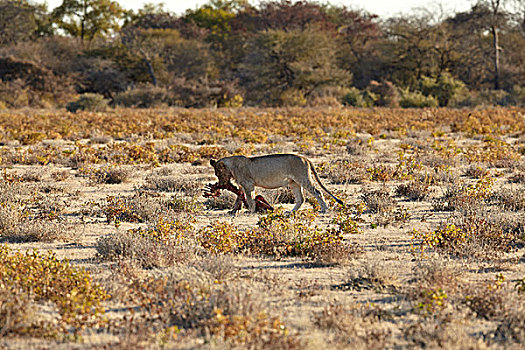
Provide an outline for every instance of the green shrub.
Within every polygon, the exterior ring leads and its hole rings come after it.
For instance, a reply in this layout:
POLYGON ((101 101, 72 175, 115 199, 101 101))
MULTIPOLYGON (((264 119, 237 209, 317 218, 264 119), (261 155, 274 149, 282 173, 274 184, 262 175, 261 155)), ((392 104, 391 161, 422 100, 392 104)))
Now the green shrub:
POLYGON ((423 77, 421 83, 421 90, 424 95, 428 96, 432 96, 436 97, 438 101, 440 106, 449 106, 460 93, 466 89, 465 85, 462 81, 455 79, 450 73, 444 72, 436 79, 429 77, 423 77))
POLYGON ((306 105, 307 101, 303 93, 298 89, 291 88, 281 93, 280 98, 280 104, 283 106, 302 106, 306 105))
POLYGON ((503 90, 485 90, 480 92, 479 96, 481 97, 481 101, 486 103, 483 104, 493 105, 506 106, 507 106, 511 105, 511 101, 510 94, 507 92, 503 90))
POLYGON ((82 94, 76 101, 71 102, 66 105, 66 109, 70 112, 74 113, 79 110, 95 112, 101 112, 106 110, 108 105, 109 101, 105 99, 102 95, 90 93, 82 94))
POLYGON ((215 254, 222 253, 230 253, 238 250, 241 243, 241 234, 235 226, 227 222, 218 221, 214 224, 201 229, 198 234, 198 241, 202 247, 215 254))
POLYGON ((426 96, 422 93, 418 91, 414 91, 412 92, 408 90, 402 90, 401 93, 400 106, 404 108, 415 108, 436 107, 439 105, 438 100, 433 96, 426 96))
POLYGON ((238 108, 243 106, 244 100, 241 94, 236 94, 232 96, 231 96, 227 94, 225 94, 219 99, 218 103, 218 107, 234 108, 238 108))
POLYGON ((344 105, 356 107, 367 107, 366 101, 365 100, 360 90, 354 87, 352 87, 347 94, 343 95, 342 102, 344 105))
POLYGON ((146 85, 127 90, 118 94, 117 94, 114 100, 114 104, 117 105, 126 107, 149 108, 170 105, 172 104, 172 97, 170 93, 167 89, 161 87, 146 85))

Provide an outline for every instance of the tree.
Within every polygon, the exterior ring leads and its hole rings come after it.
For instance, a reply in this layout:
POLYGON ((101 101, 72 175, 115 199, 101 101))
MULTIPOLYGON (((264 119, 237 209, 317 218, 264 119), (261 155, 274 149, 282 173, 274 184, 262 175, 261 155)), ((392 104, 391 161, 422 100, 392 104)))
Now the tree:
MULTIPOLYGON (((484 0, 479 2, 470 9, 470 11, 459 13, 448 19, 448 22, 453 25, 453 30, 462 32, 463 36, 461 40, 464 51, 469 52, 472 57, 462 62, 463 66, 457 69, 468 71, 466 75, 470 85, 478 89, 489 85, 494 89, 501 89, 503 80, 501 78, 503 72, 502 61, 504 61, 501 54, 503 49, 501 43, 502 35, 506 35, 511 30, 508 13, 503 8, 504 3, 503 0, 484 0)), ((513 50, 509 46, 508 50, 513 50)))
POLYGON ((438 75, 435 52, 435 32, 431 21, 428 16, 412 16, 408 17, 391 18, 386 23, 386 32, 389 40, 384 43, 383 52, 387 64, 391 70, 391 79, 398 85, 404 86, 412 89, 417 87, 422 76, 434 76, 438 75))
POLYGON ((299 29, 304 30, 308 27, 313 25, 323 29, 335 29, 335 26, 329 21, 329 17, 326 11, 326 7, 317 3, 306 1, 299 1, 293 2, 289 0, 282 0, 280 1, 271 1, 261 2, 259 8, 249 7, 243 8, 232 22, 232 26, 234 30, 253 33, 271 29, 277 29, 286 30, 299 29))
POLYGON ((83 43, 86 39, 90 41, 98 36, 106 36, 119 29, 119 20, 123 15, 123 11, 119 4, 115 1, 107 0, 63 0, 62 4, 53 10, 52 15, 59 28, 65 31, 69 35, 80 38, 83 43))
POLYGON ((285 103, 284 99, 305 99, 317 89, 324 86, 349 84, 351 79, 351 73, 338 67, 336 57, 337 43, 329 34, 316 28, 308 28, 304 30, 297 29, 288 31, 278 30, 270 30, 261 32, 253 38, 249 44, 249 49, 240 70, 241 83, 246 89, 247 101, 254 104, 278 105, 285 103))
POLYGON ((342 40, 343 45, 341 45, 338 53, 340 64, 342 67, 352 72, 354 85, 359 88, 363 88, 369 84, 371 80, 382 80, 381 72, 380 44, 384 39, 384 34, 378 22, 378 17, 364 12, 358 12, 342 7, 329 6, 325 10, 327 14, 329 22, 334 26, 334 30, 342 40))
POLYGON ((46 5, 34 5, 25 0, 0 0, 0 46, 14 44, 33 39, 50 31, 46 5))
MULTIPOLYGON (((134 55, 138 55, 142 58, 144 63, 151 78, 151 83, 157 86, 159 70, 173 77, 188 79, 206 79, 210 77, 215 77, 216 71, 214 67, 213 58, 210 56, 207 44, 200 41, 182 38, 178 31, 171 29, 146 29, 133 27, 127 27, 121 34, 123 45, 134 55)), ((166 80, 172 79, 166 77, 166 80)))
POLYGON ((187 21, 195 23, 198 27, 206 29, 208 31, 207 40, 217 50, 222 50, 224 43, 227 39, 231 31, 231 21, 236 17, 236 13, 247 4, 247 0, 211 0, 210 2, 193 11, 188 9, 184 18, 187 21))

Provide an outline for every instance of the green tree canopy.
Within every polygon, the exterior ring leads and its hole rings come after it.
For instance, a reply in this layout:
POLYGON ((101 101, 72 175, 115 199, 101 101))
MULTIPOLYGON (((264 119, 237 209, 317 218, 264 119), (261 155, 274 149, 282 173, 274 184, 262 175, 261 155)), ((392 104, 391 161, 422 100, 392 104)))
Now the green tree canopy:
POLYGON ((63 0, 62 4, 58 7, 54 9, 52 15, 58 27, 71 36, 78 37, 83 41, 87 39, 89 41, 98 36, 106 36, 119 29, 119 20, 124 14, 123 10, 119 4, 115 1, 107 0, 63 0))

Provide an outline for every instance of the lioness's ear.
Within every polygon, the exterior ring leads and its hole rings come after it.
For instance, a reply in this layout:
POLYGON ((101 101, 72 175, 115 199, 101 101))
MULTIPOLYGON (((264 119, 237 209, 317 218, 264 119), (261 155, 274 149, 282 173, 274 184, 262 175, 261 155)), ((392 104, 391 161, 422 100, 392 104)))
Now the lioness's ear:
POLYGON ((210 165, 214 167, 215 167, 216 162, 217 164, 216 160, 212 159, 210 159, 210 165))

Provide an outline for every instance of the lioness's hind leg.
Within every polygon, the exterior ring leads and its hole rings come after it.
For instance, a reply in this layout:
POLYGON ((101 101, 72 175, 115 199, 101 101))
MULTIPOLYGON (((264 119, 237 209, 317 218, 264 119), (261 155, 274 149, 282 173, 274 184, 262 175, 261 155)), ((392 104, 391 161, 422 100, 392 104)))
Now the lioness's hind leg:
POLYGON ((295 205, 292 211, 296 211, 301 207, 304 202, 304 198, 302 188, 298 183, 294 182, 290 182, 289 185, 293 192, 295 199, 295 205))
POLYGON ((325 201, 322 193, 310 183, 306 184, 304 184, 304 186, 308 192, 309 192, 315 197, 319 204, 321 208, 320 209, 321 212, 324 213, 326 212, 328 208, 325 201))

